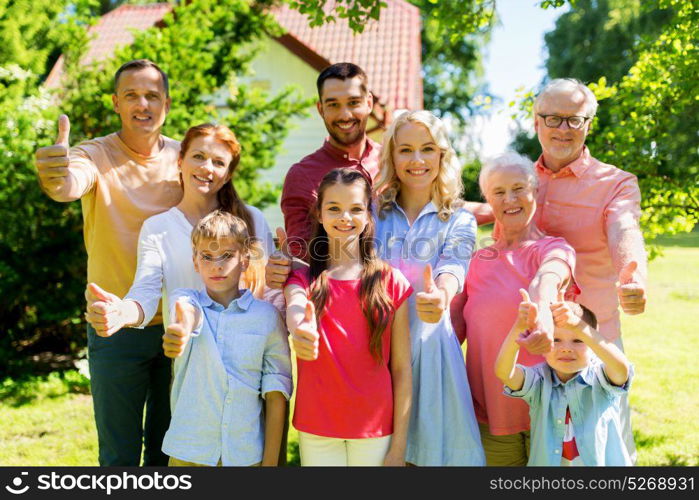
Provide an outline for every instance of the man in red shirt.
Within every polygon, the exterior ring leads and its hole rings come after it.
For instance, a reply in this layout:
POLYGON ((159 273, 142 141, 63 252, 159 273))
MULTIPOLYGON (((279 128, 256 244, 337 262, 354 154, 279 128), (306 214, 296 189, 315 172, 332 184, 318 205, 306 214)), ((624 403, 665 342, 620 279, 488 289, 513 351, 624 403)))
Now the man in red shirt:
POLYGON ((307 242, 310 238, 311 222, 309 214, 317 199, 317 189, 324 175, 334 168, 347 167, 357 169, 372 183, 379 171, 380 145, 368 138, 366 134, 367 122, 373 107, 373 97, 368 89, 366 73, 358 66, 351 63, 338 63, 325 68, 317 78, 317 86, 319 99, 316 104, 318 112, 323 120, 329 135, 318 150, 303 158, 289 169, 284 182, 281 204, 285 224, 289 252, 296 257, 305 258, 307 242))

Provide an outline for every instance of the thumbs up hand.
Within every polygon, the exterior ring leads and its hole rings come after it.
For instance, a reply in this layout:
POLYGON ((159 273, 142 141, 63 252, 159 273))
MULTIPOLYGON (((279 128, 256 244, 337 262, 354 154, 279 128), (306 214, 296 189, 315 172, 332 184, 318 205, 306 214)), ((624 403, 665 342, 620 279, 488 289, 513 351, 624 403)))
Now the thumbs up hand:
POLYGON ((532 354, 543 354, 549 352, 553 347, 553 320, 549 309, 546 310, 547 314, 540 310, 537 304, 532 302, 527 291, 521 288, 519 291, 522 298, 518 312, 517 327, 523 330, 516 341, 520 346, 525 348, 532 354))
POLYGON ((521 330, 521 331, 530 330, 534 331, 538 316, 538 306, 532 302, 528 293, 525 289, 519 289, 519 292, 522 298, 522 301, 519 305, 516 329, 521 330))
POLYGON ((85 317, 99 336, 108 337, 112 335, 123 327, 125 322, 122 312, 123 301, 117 296, 105 291, 94 283, 89 283, 86 288, 85 295, 87 303, 87 309, 85 317))
POLYGON ((554 323, 556 327, 566 329, 571 331, 575 331, 582 321, 582 310, 579 305, 570 303, 565 301, 563 292, 559 290, 557 302, 551 303, 550 308, 554 323))
POLYGON ((304 316, 302 321, 292 333, 292 344, 298 358, 303 360, 310 361, 316 360, 318 356, 319 340, 319 334, 317 328, 314 304, 309 300, 306 304, 304 316))
POLYGON ((65 115, 60 115, 58 122, 58 134, 54 145, 40 148, 35 152, 35 164, 41 185, 50 192, 60 189, 64 184, 68 176, 69 156, 69 146, 70 124, 69 118, 65 115))
POLYGON ((276 232, 279 245, 279 250, 275 251, 269 258, 265 270, 265 280, 268 287, 274 289, 279 289, 283 287, 291 270, 291 257, 288 249, 287 236, 283 228, 277 227, 276 232))
POLYGON ((638 264, 636 261, 631 261, 624 266, 619 274, 619 285, 617 288, 617 292, 622 309, 626 314, 633 315, 644 313, 646 301, 645 288, 640 279, 637 272, 638 264))
POLYGON ((439 323, 443 313, 447 306, 446 301, 446 294, 444 290, 437 287, 432 276, 432 268, 430 264, 427 264, 423 272, 424 287, 423 291, 416 294, 416 310, 419 318, 423 321, 429 323, 439 323))
POLYGON ((185 301, 179 300, 175 304, 175 315, 174 322, 170 323, 166 328, 165 334, 163 336, 163 347, 165 356, 171 358, 175 358, 182 355, 193 330, 195 322, 194 313, 194 307, 185 301))

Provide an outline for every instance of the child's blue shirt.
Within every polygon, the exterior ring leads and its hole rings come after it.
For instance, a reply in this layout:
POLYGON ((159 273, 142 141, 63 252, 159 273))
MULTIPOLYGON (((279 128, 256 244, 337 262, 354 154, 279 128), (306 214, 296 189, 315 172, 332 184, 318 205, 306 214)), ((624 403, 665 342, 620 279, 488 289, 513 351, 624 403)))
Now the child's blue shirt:
POLYGON ((278 312, 271 304, 255 299, 250 291, 246 290, 226 308, 212 300, 204 290, 178 289, 170 296, 171 318, 175 318, 174 303, 182 297, 202 311, 202 321, 194 331, 182 355, 176 359, 171 394, 172 421, 163 441, 162 451, 168 455, 185 461, 214 466, 220 461, 225 466, 245 466, 260 463, 264 448, 264 418, 263 399, 268 392, 279 391, 289 400, 292 392, 290 353, 286 330, 278 312))
POLYGON ((521 398, 529 404, 531 423, 531 446, 528 466, 560 466, 565 430, 566 408, 569 407, 577 446, 583 464, 587 466, 615 466, 632 465, 622 435, 619 413, 619 399, 629 388, 634 368, 629 371, 629 378, 624 386, 616 386, 609 382, 604 372, 602 362, 594 356, 589 365, 566 383, 562 383, 546 362, 530 367, 517 365, 524 370, 524 383, 521 390, 513 391, 506 386, 504 393, 509 396, 521 398))

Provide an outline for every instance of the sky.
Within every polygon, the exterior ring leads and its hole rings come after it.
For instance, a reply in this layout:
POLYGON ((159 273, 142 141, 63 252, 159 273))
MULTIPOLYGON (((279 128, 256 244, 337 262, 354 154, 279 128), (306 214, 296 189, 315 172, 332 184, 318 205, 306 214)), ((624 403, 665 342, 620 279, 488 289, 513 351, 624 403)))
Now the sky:
POLYGON ((537 86, 545 75, 545 53, 544 34, 554 28, 556 18, 568 9, 568 7, 543 9, 539 7, 537 0, 497 0, 497 9, 499 21, 492 33, 492 37, 483 59, 485 73, 484 77, 491 95, 498 98, 486 116, 475 118, 473 125, 474 133, 479 137, 481 145, 479 156, 483 159, 505 150, 510 142, 514 125, 507 103, 515 98, 517 88, 523 86, 530 88, 537 86))

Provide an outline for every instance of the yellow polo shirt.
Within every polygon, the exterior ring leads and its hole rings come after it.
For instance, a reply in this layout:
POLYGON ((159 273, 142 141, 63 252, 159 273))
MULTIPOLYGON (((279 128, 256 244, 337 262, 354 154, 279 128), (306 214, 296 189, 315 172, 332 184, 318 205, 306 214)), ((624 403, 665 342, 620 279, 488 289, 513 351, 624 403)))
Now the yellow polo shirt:
MULTIPOLYGON (((177 163, 180 143, 163 135, 163 146, 158 153, 152 156, 144 156, 130 149, 115 132, 107 136, 94 139, 82 143, 70 149, 70 168, 74 180, 80 188, 84 228, 84 239, 88 257, 87 270, 87 280, 120 297, 125 297, 134 279, 137 261, 137 242, 142 223, 149 217, 165 211, 179 203, 182 197, 182 192, 177 163)), ((162 324, 162 318, 159 310, 150 324, 162 324)))

